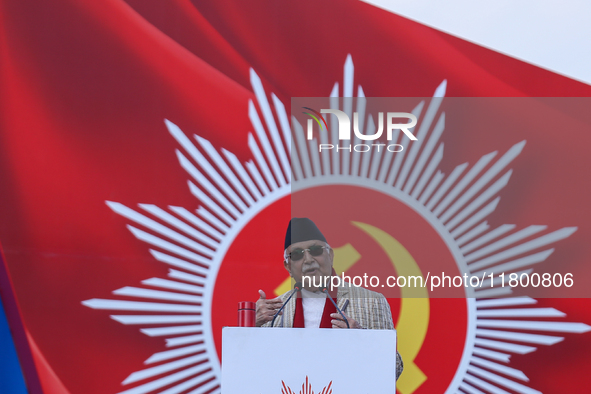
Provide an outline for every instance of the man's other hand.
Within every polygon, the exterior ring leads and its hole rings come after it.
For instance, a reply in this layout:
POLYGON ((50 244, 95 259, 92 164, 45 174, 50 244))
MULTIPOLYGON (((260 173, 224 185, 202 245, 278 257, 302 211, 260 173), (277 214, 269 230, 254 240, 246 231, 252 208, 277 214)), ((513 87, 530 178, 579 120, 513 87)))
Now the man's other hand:
MULTIPOLYGON (((347 328, 347 325, 342 316, 337 312, 330 315, 332 319, 332 328, 347 328)), ((356 321, 353 319, 349 317, 343 312, 343 314, 346 318, 348 322, 351 329, 360 329, 362 328, 360 324, 356 321)))
POLYGON ((265 294, 262 290, 258 290, 260 297, 256 303, 256 326, 259 327, 268 322, 272 320, 275 314, 281 307, 283 303, 280 297, 275 298, 267 300, 265 294))

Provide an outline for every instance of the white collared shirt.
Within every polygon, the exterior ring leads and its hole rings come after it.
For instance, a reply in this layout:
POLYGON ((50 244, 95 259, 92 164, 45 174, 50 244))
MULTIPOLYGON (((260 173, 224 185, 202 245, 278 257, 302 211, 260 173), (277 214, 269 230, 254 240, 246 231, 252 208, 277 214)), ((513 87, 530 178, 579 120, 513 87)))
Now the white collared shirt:
POLYGON ((311 292, 305 289, 302 289, 302 301, 304 316, 304 322, 306 328, 319 328, 321 321, 326 301, 326 294, 322 292, 311 292))

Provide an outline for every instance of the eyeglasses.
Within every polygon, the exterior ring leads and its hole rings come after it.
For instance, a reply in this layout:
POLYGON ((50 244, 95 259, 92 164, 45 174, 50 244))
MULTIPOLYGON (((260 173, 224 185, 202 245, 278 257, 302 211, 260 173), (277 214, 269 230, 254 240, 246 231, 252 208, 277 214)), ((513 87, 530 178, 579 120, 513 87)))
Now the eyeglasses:
POLYGON ((306 249, 296 249, 292 250, 290 254, 286 254, 286 257, 288 257, 293 261, 298 261, 303 259, 305 252, 308 251, 310 255, 316 257, 322 255, 325 249, 329 250, 331 248, 326 246, 318 245, 313 245, 306 249))

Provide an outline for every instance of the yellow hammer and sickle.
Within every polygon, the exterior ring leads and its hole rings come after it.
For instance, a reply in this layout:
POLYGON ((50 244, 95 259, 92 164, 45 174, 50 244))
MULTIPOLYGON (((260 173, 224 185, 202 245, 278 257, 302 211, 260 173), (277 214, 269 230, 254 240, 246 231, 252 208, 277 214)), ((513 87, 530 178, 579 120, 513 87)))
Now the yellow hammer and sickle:
MULTIPOLYGON (((404 371, 397 383, 397 389, 403 394, 411 394, 422 385, 427 378, 414 361, 424 342, 429 324, 430 306, 427 289, 419 287, 401 287, 401 304, 399 317, 396 324, 397 336, 402 339, 398 342, 398 349, 404 361, 404 371)), ((376 227, 361 222, 351 222, 356 226, 373 238, 381 247, 388 256, 398 276, 419 276, 424 278, 420 269, 411 254, 392 236, 376 227)), ((359 260, 361 256, 350 243, 334 249, 335 256, 333 267, 339 276, 359 260)), ((282 284, 275 289, 275 294, 279 295, 291 289, 291 278, 287 278, 282 284)), ((379 278, 383 281, 387 278, 379 278)))

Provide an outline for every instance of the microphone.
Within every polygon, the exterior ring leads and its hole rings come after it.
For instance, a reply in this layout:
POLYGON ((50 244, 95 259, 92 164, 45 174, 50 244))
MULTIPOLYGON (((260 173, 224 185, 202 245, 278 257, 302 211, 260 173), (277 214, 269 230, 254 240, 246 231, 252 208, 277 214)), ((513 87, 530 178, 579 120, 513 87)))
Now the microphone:
POLYGON ((348 321, 341 310, 337 305, 333 299, 330 295, 327 289, 327 286, 323 286, 319 289, 327 295, 327 297, 332 303, 335 307, 336 309, 342 317, 345 322, 347 326, 347 328, 350 328, 349 322, 348 321))
POLYGON ((274 322, 277 317, 284 308, 295 293, 301 291, 302 287, 302 283, 301 282, 297 282, 294 284, 294 288, 292 292, 288 298, 283 304, 273 317, 271 327, 275 326, 274 325, 274 322))

